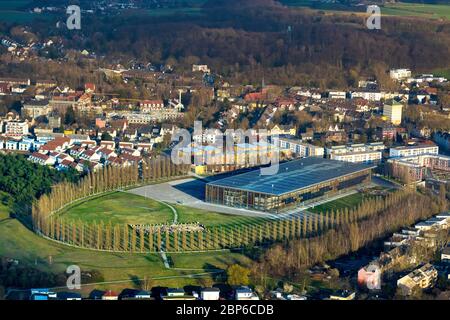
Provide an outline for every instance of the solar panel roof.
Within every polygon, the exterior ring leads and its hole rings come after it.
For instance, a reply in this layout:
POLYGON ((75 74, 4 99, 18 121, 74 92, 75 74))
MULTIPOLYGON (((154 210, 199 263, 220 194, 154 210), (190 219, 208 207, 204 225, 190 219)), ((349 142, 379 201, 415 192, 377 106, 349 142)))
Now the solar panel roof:
POLYGON ((242 190, 276 195, 280 195, 312 186, 316 184, 367 169, 373 168, 376 166, 359 163, 352 163, 320 158, 310 157, 283 163, 279 165, 278 173, 274 175, 260 175, 260 169, 228 177, 212 182, 207 185, 226 187, 242 190))

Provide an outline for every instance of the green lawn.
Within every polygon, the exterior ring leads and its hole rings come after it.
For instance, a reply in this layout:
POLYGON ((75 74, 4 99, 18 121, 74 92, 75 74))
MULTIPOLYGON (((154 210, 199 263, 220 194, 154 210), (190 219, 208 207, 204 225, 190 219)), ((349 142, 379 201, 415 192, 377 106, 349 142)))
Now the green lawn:
POLYGON ((432 4, 408 3, 397 3, 393 4, 387 4, 381 8, 381 13, 387 15, 404 16, 419 17, 436 19, 441 18, 446 19, 450 19, 450 5, 432 4))
MULTIPOLYGON (((153 224, 170 223, 174 217, 170 208, 162 203, 156 201, 145 197, 129 193, 121 192, 114 192, 104 195, 87 199, 74 204, 59 214, 69 221, 99 222, 117 224, 131 223, 134 224, 153 224)), ((172 205, 177 210, 179 223, 192 223, 199 222, 209 227, 222 225, 243 224, 250 224, 264 221, 266 219, 261 218, 217 213, 179 205, 172 205)))
MULTIPOLYGON (((383 15, 416 17, 436 19, 441 18, 446 19, 450 19, 450 5, 439 4, 402 3, 398 3, 386 4, 380 8, 383 15)), ((333 12, 342 11, 340 12, 359 13, 365 13, 365 11, 356 11, 355 7, 346 6, 341 4, 327 3, 316 0, 281 0, 282 3, 291 7, 308 8, 316 10, 321 10, 333 12)))
POLYGON ((141 196, 123 192, 114 192, 95 198, 86 200, 80 203, 75 204, 61 213, 62 216, 69 220, 76 221, 80 219, 87 222, 99 222, 117 224, 123 224, 127 223, 138 224, 157 224, 169 222, 173 220, 173 214, 170 208, 159 202, 141 196))
MULTIPOLYGON (((175 270, 165 269, 159 256, 155 254, 134 254, 101 252, 75 248, 50 241, 40 237, 24 227, 18 220, 9 218, 9 209, 0 203, 0 256, 19 260, 20 264, 28 265, 41 270, 58 274, 63 274, 69 265, 79 265, 82 271, 98 270, 106 281, 113 281, 124 280, 128 282, 116 284, 95 285, 97 289, 119 289, 134 286, 133 279, 147 277, 152 278, 165 277, 165 279, 154 280, 154 285, 181 287, 188 284, 199 285, 198 279, 181 276, 205 271, 209 271, 213 268, 225 268, 230 264, 237 262, 244 264, 249 263, 249 259, 238 253, 232 253, 228 251, 220 252, 177 254, 172 256, 175 268, 191 268, 196 270, 175 270)), ((83 289, 83 294, 88 292, 94 288, 90 286, 83 289)))
POLYGON ((10 23, 26 23, 31 21, 35 19, 47 19, 53 15, 47 13, 43 14, 36 14, 32 13, 25 9, 28 4, 32 2, 31 0, 0 0, 0 21, 10 23))
POLYGON ((189 268, 206 270, 217 269, 226 269, 229 265, 234 264, 238 264, 247 267, 251 264, 251 259, 237 252, 232 252, 227 251, 223 252, 210 252, 190 254, 186 253, 174 254, 169 255, 173 262, 175 268, 189 268))
POLYGON ((360 203, 361 203, 365 196, 361 193, 356 193, 351 195, 323 204, 313 208, 307 210, 309 211, 317 213, 324 213, 328 211, 346 208, 346 207, 350 209, 351 208, 355 207, 360 203))
POLYGON ((174 206, 178 213, 178 221, 181 223, 199 222, 209 227, 229 225, 236 224, 249 224, 258 223, 266 220, 264 218, 250 217, 235 215, 212 212, 202 210, 178 205, 179 206, 174 206))

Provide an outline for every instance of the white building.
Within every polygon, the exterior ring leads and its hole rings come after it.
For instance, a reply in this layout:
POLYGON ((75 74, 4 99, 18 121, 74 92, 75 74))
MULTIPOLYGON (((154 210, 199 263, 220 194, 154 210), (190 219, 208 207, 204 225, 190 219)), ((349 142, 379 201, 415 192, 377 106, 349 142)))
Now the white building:
POLYGON ((418 144, 420 145, 407 146, 403 146, 390 148, 389 152, 389 156, 392 157, 401 157, 416 156, 426 154, 431 154, 438 155, 439 151, 439 147, 437 145, 433 144, 418 144))
POLYGON ((278 143, 275 142, 275 145, 279 147, 281 151, 289 151, 295 154, 300 157, 324 157, 324 148, 305 143, 300 140, 281 137, 278 138, 278 143))
POLYGON ((246 286, 241 286, 243 287, 236 288, 235 291, 235 300, 259 300, 259 298, 250 288, 246 286))
POLYGON ((390 78, 394 80, 403 80, 408 78, 411 77, 411 71, 410 69, 402 68, 400 69, 391 69, 390 72, 390 78))
POLYGON ((360 98, 370 101, 379 101, 383 98, 384 98, 385 93, 384 92, 376 91, 356 91, 351 93, 351 99, 360 98))
POLYGON ((343 154, 331 154, 330 159, 347 162, 358 163, 365 162, 363 163, 368 163, 381 161, 382 157, 382 153, 379 151, 365 151, 361 152, 355 152, 343 154))
POLYGON ((329 158, 335 160, 355 163, 362 162, 366 162, 368 163, 380 161, 382 158, 382 152, 385 147, 381 141, 376 143, 360 144, 352 144, 346 145, 332 146, 326 149, 326 153, 329 158))
POLYGON ((34 152, 28 159, 29 161, 42 165, 54 165, 56 161, 49 156, 38 152, 34 152))
POLYGON ((206 65, 198 65, 194 64, 192 67, 192 71, 195 72, 199 72, 210 73, 210 70, 208 66, 206 65))
POLYGON ((5 149, 8 150, 17 150, 18 146, 18 142, 13 140, 12 140, 5 142, 5 149))
POLYGON ((329 94, 329 98, 332 99, 346 99, 346 92, 344 91, 330 91, 329 94))
POLYGON ((214 287, 212 288, 203 288, 201 292, 201 300, 219 300, 220 295, 220 291, 218 288, 214 288, 214 287))
POLYGON ((450 245, 448 246, 442 250, 441 255, 441 261, 445 263, 450 263, 450 245))
POLYGON ((15 136, 20 136, 28 134, 29 127, 28 126, 28 122, 24 121, 10 121, 6 123, 6 126, 5 131, 6 135, 15 136))

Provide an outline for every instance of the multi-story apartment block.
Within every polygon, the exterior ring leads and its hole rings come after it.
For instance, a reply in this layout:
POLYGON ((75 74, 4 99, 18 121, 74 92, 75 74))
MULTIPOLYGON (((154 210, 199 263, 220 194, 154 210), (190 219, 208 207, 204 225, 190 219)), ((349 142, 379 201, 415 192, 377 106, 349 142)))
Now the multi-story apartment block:
POLYGON ((28 134, 29 127, 28 126, 28 122, 24 121, 17 121, 13 120, 15 121, 8 121, 6 124, 5 131, 6 135, 11 136, 20 136, 28 134))
POLYGON ((368 163, 380 161, 382 158, 382 152, 385 147, 381 141, 376 143, 360 144, 354 144, 334 146, 330 147, 326 149, 327 156, 331 159, 341 161, 357 163, 360 162, 364 162, 368 163))
POLYGON ((434 154, 425 154, 423 155, 394 158, 388 159, 388 162, 391 166, 391 170, 390 174, 394 177, 403 180, 407 180, 403 182, 415 182, 424 180, 426 171, 427 169, 432 170, 446 171, 446 172, 450 171, 450 157, 434 154))
POLYGON ((389 156, 392 157, 401 157, 416 156, 426 154, 432 154, 437 155, 439 152, 439 147, 433 143, 429 143, 425 144, 421 144, 409 146, 403 146, 390 148, 389 152, 389 156))
POLYGON ((403 80, 408 78, 411 77, 411 73, 412 74, 410 69, 402 68, 398 69, 391 69, 390 72, 390 78, 394 80, 403 80))
POLYGON ((402 120, 402 111, 403 105, 392 100, 389 102, 384 104, 383 111, 383 116, 385 116, 389 122, 390 122, 395 125, 400 125, 402 120))
POLYGON ((340 161, 356 163, 361 162, 367 163, 380 161, 382 157, 382 153, 379 151, 365 151, 361 152, 355 152, 343 154, 332 154, 330 158, 331 159, 340 161))
POLYGON ((162 100, 145 100, 141 102, 140 103, 140 111, 144 113, 150 113, 151 111, 160 110, 164 109, 164 101, 162 100))
POLYGON ((415 289, 424 289, 432 287, 436 281, 438 276, 438 271, 429 263, 413 271, 407 275, 401 278, 397 281, 397 285, 403 295, 411 295, 415 289))
POLYGON ((324 149, 325 148, 302 142, 301 140, 282 137, 279 136, 277 145, 280 149, 280 151, 285 152, 289 152, 294 154, 298 157, 324 157, 324 149))

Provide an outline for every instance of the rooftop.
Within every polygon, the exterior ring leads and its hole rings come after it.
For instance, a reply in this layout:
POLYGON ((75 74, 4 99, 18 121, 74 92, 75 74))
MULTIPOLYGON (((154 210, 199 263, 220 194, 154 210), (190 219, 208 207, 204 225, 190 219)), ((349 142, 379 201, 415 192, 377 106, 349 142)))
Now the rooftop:
POLYGON ((208 185, 218 186, 267 194, 280 195, 302 189, 310 187, 316 184, 361 171, 376 167, 371 165, 351 163, 321 158, 317 158, 311 157, 283 163, 279 165, 279 172, 275 175, 261 175, 259 169, 229 177, 208 183, 208 185))

